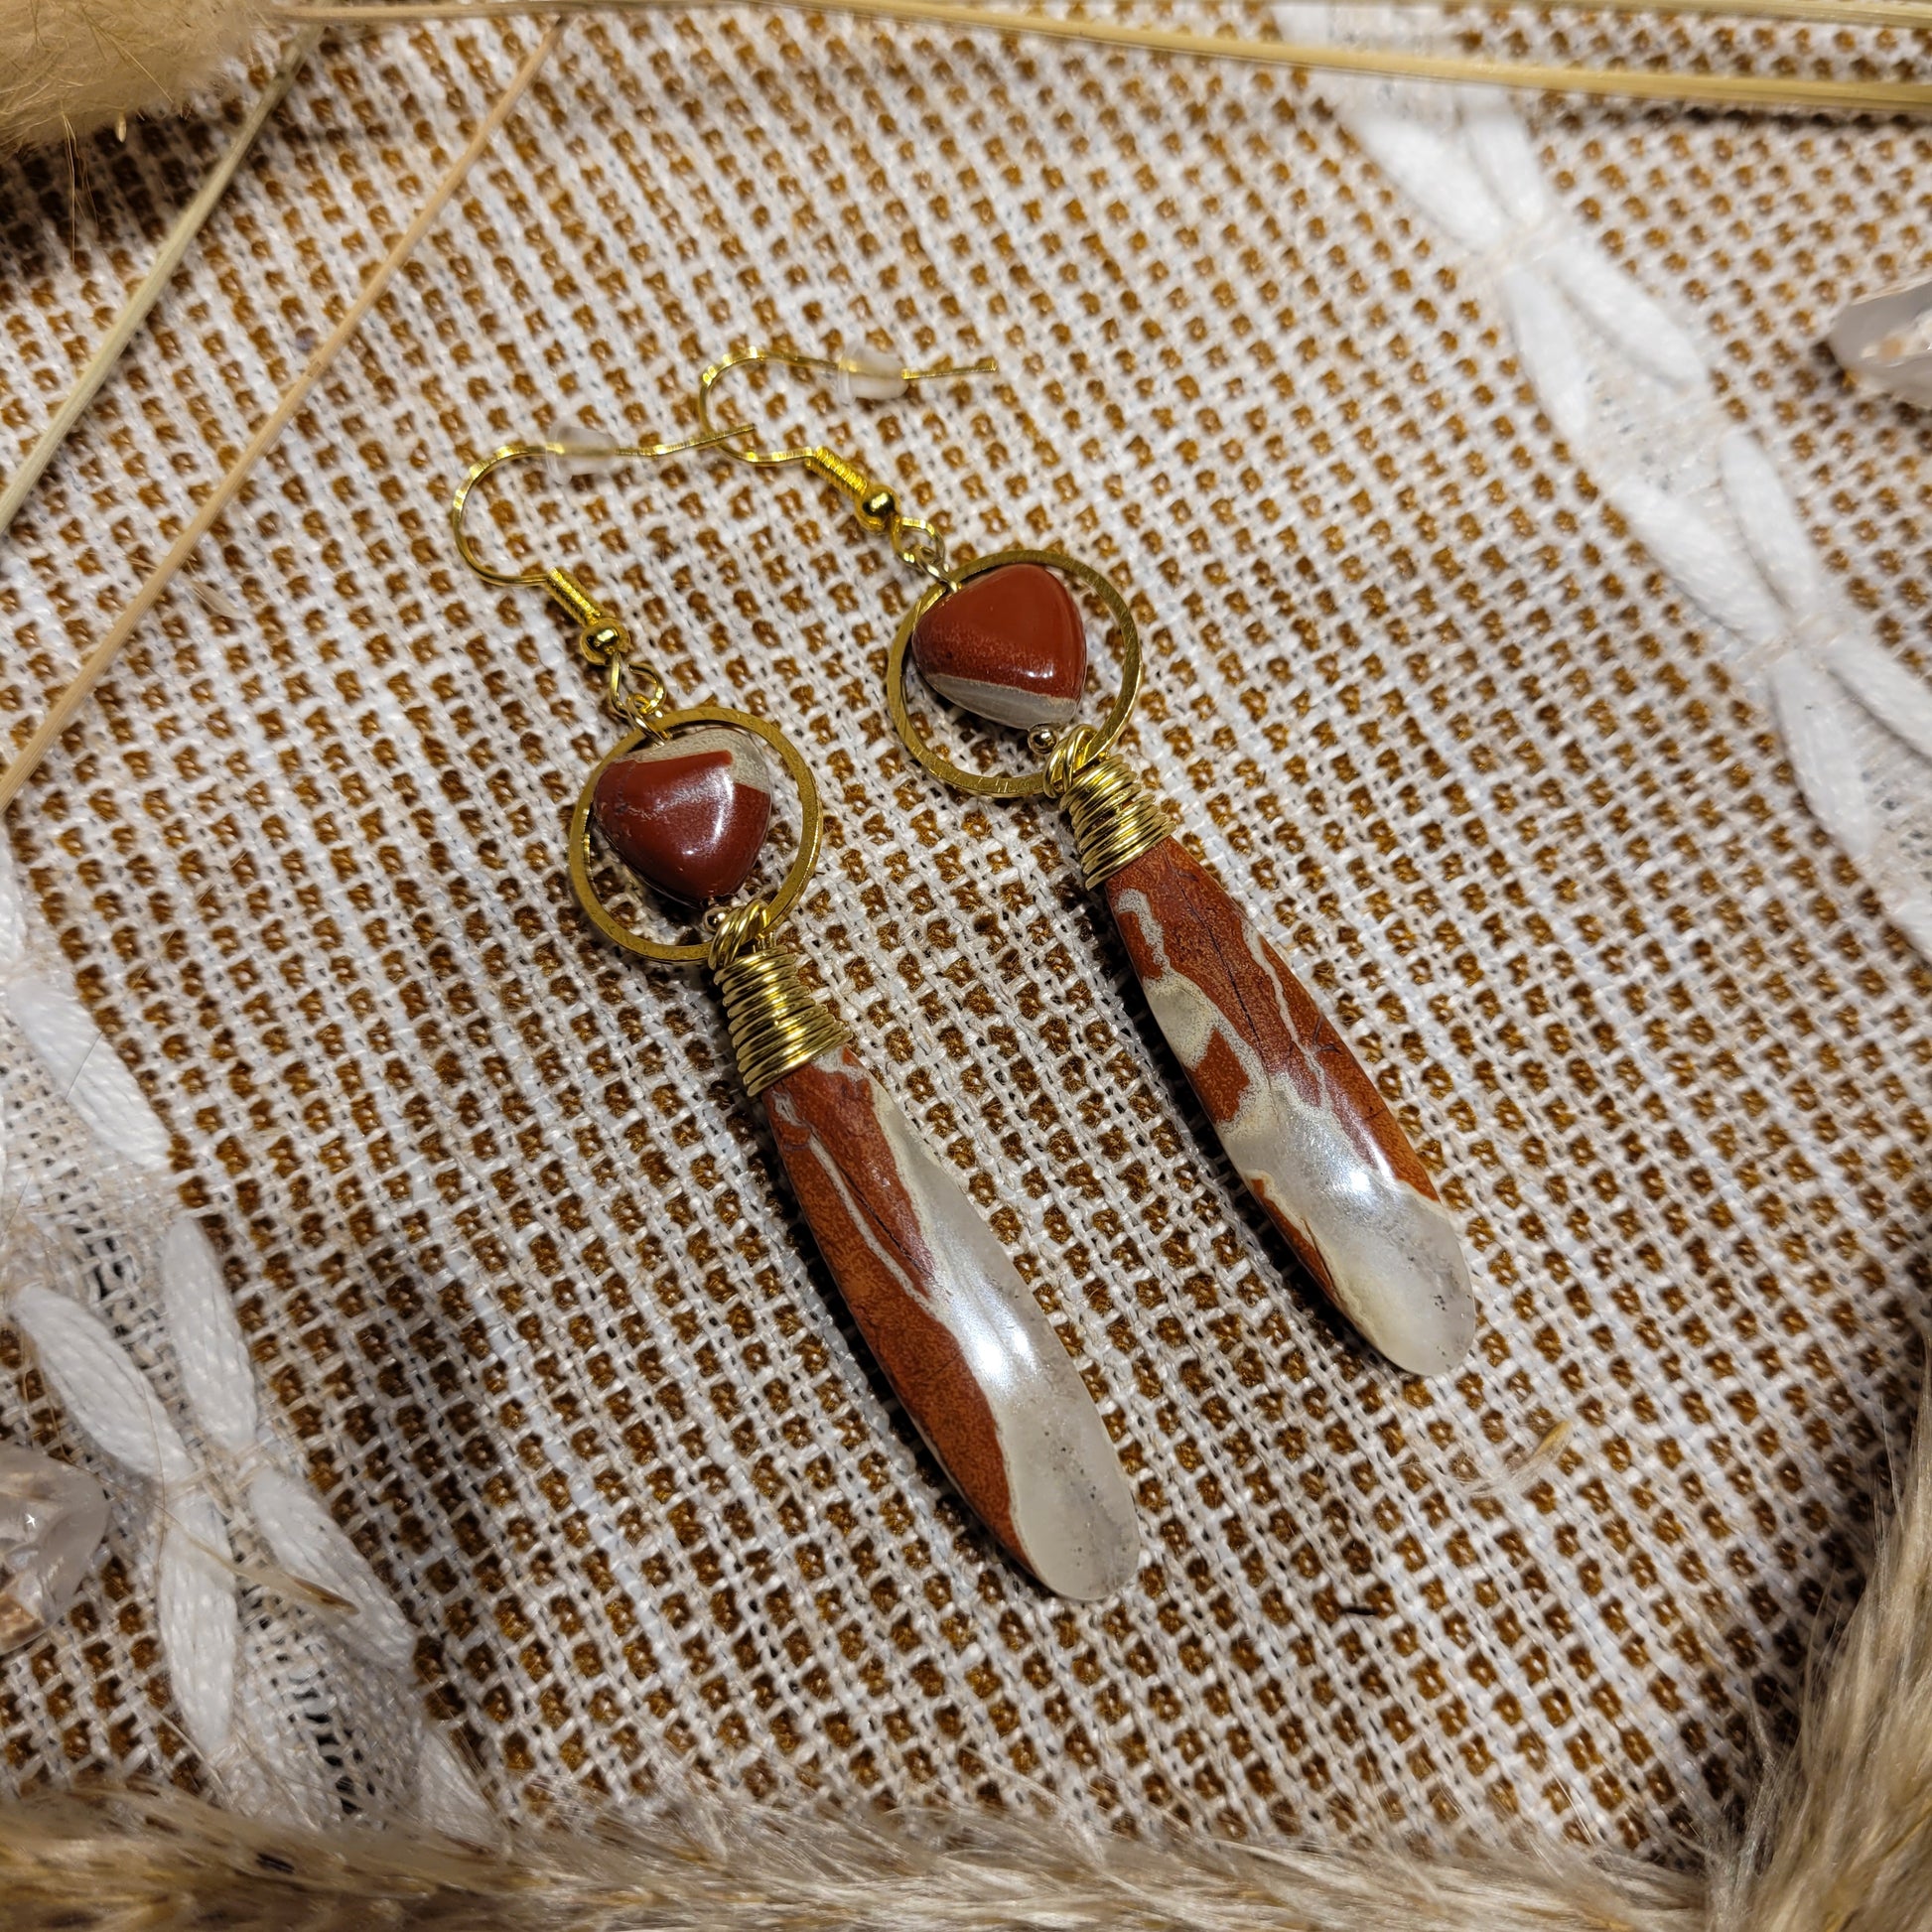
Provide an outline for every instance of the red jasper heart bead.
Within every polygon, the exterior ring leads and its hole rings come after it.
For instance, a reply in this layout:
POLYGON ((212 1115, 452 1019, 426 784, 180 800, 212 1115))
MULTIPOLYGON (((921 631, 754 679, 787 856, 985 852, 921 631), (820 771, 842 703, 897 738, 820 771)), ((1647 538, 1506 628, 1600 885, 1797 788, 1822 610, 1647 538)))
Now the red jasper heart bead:
POLYGON ((983 718, 1023 728, 1067 725, 1077 714, 1085 684, 1087 653, 1084 624, 1077 605, 1057 575, 1038 564, 1017 563, 991 570, 941 598, 919 621, 911 640, 912 657, 923 678, 940 695, 983 718))
POLYGON ((617 856, 651 887, 676 899, 699 902, 728 897, 742 886, 756 864, 769 826, 772 801, 771 769, 756 740, 741 730, 711 726, 641 746, 605 766, 597 779, 592 810, 595 822, 617 856))

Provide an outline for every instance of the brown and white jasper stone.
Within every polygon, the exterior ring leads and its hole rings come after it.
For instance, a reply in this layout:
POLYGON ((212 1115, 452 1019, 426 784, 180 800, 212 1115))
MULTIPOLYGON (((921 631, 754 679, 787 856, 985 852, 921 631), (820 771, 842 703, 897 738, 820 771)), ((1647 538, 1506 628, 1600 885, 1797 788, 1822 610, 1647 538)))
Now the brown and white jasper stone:
POLYGON ((845 1044, 784 1075, 763 1094, 766 1110, 792 1187, 854 1318, 903 1406, 957 1489, 1002 1544, 1050 1590, 1091 1601, 1125 1587, 1139 1568, 1139 1544, 1133 1502, 1105 1428, 1058 1336, 965 1192, 845 1044))
POLYGON ((645 744, 607 764, 597 778, 592 817, 618 857, 649 885, 672 898, 697 903, 728 897, 742 886, 757 862, 769 826, 773 787, 769 764, 756 739, 731 727, 706 727, 645 744))
POLYGON ((1027 729, 1069 724, 1077 714, 1085 684, 1087 653, 1084 625, 1078 606, 1057 575, 1040 565, 1017 562, 985 573, 944 596, 923 614, 913 631, 910 654, 921 675, 936 692, 979 717, 1027 729))
POLYGON ((1178 842, 1170 837, 1106 880, 1103 890, 1154 1015, 1183 1066, 1230 1159, 1269 1215, 1342 1312, 1389 1360, 1418 1375, 1441 1374, 1455 1365, 1473 1341, 1476 1306, 1457 1232, 1421 1161, 1368 1074, 1274 947, 1178 842))

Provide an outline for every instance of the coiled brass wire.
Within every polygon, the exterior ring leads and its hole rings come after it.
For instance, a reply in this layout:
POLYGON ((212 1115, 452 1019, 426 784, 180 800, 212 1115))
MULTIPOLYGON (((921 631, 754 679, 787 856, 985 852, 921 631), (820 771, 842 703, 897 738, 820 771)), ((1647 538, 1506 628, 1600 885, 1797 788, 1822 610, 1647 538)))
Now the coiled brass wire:
POLYGON ((763 900, 754 900, 725 914, 713 932, 706 958, 724 1005, 732 1044, 747 1094, 754 1099, 794 1069, 852 1037, 848 1029, 800 984, 798 955, 766 949, 770 919, 763 900))
POLYGON ((1171 835, 1173 825, 1164 802, 1112 752, 1095 754, 1101 735, 1084 725, 1068 732, 1055 748, 1048 761, 1046 788, 1067 810, 1082 871, 1089 889, 1095 888, 1171 835))

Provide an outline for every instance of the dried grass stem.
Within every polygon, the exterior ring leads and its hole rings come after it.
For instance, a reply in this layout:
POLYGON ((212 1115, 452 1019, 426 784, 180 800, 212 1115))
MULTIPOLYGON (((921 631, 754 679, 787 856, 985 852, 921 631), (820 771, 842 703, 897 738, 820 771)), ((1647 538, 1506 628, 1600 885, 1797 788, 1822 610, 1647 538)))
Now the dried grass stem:
MULTIPOLYGON (((662 12, 739 5, 949 27, 1282 68, 1632 99, 1773 109, 1915 115, 1932 111, 1932 83, 1539 64, 1404 49, 1250 39, 1138 26, 1116 21, 1017 13, 951 0, 393 0, 301 3, 280 10, 286 20, 370 26, 433 21, 501 19, 530 13, 662 12)), ((1908 23, 1922 29, 1932 23, 1914 7, 1908 23)), ((1813 0, 1769 0, 1769 5, 1808 6, 1813 0)), ((1661 0, 1666 12, 1678 0, 1661 0)))
POLYGON ((471 139, 362 287, 327 339, 317 348, 247 445, 205 498, 160 563, 147 576, 101 639, 85 654, 77 672, 0 777, 0 812, 8 807, 51 748, 72 722, 101 676, 240 490, 258 461, 276 441, 432 225, 532 81, 556 44, 563 23, 552 22, 478 126, 471 139))

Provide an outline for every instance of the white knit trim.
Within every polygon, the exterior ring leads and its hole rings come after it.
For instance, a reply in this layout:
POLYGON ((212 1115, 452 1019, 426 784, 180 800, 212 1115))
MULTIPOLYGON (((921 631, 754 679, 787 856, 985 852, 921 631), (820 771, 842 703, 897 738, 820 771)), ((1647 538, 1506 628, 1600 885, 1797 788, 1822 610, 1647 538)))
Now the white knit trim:
MULTIPOLYGON (((1748 689, 1769 704, 1804 801, 1917 948, 1932 957, 1932 883, 1909 835, 1932 811, 1932 690, 1880 647, 1839 594, 1776 468, 1759 439, 1721 408, 1697 334, 1572 221, 1544 181, 1536 149, 1520 117, 1501 92, 1334 78, 1321 84, 1349 132, 1490 290, 1509 329, 1519 364, 1552 426, 1670 580, 1720 627, 1715 639, 1748 689), (1890 750, 1871 744, 1864 718, 1897 742, 1890 750)), ((1442 28, 1433 10, 1353 7, 1328 11, 1322 24, 1336 40, 1426 38, 1442 28)))
POLYGON ((40 932, 10 855, 0 843, 0 1023, 12 1021, 21 1066, 38 1068, 37 1131, 13 1148, 0 1132, 0 1175, 8 1216, 0 1311, 30 1345, 45 1385, 78 1431, 121 1475, 119 1520, 134 1525, 130 1571, 151 1581, 152 1608, 176 1711, 207 1782, 233 1805, 260 1814, 326 1824, 347 1803, 365 1810, 378 1794, 342 1789, 341 1758, 350 1736, 383 1735, 381 1773, 389 1808, 470 1840, 487 1836, 489 1807, 454 1751, 427 1730, 413 1683, 414 1631, 374 1570, 288 1461, 290 1452, 261 1416, 250 1353, 218 1259, 200 1222, 184 1211, 163 1177, 172 1153, 168 1130, 74 995, 51 976, 56 951, 40 932), (75 1249, 67 1231, 81 1170, 117 1224, 75 1249), (20 1279, 29 1264, 58 1284, 20 1279))

